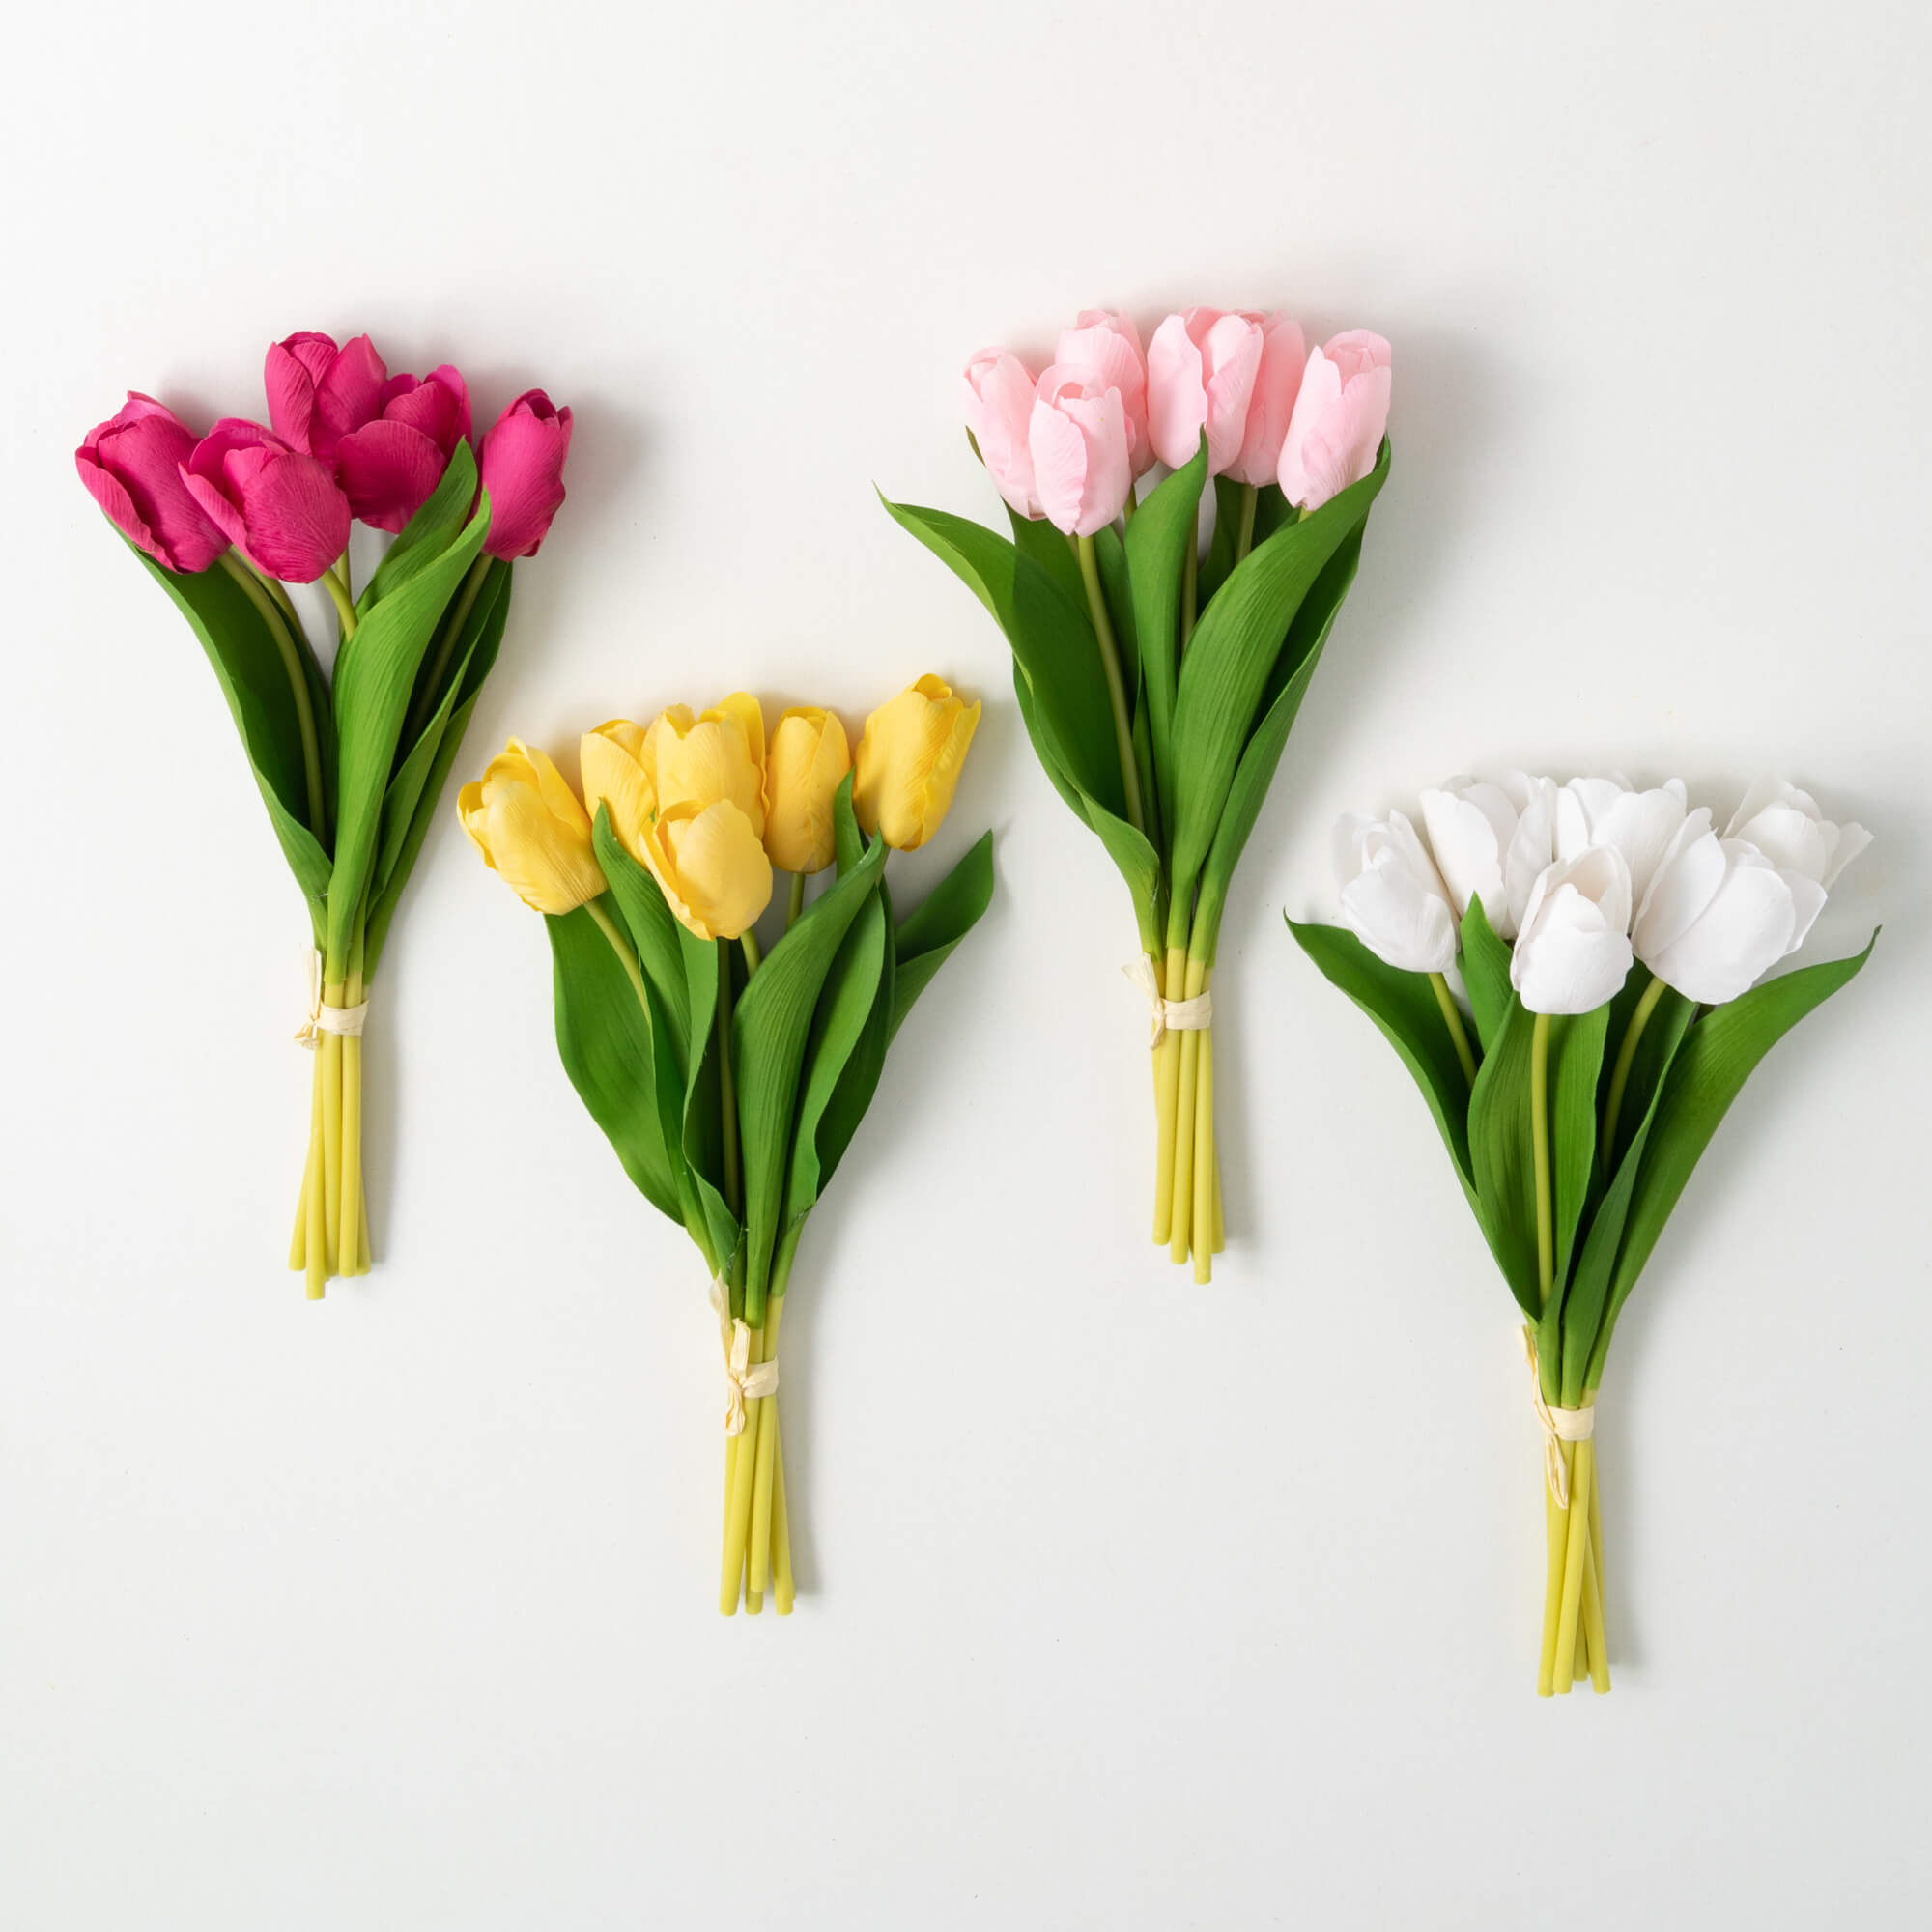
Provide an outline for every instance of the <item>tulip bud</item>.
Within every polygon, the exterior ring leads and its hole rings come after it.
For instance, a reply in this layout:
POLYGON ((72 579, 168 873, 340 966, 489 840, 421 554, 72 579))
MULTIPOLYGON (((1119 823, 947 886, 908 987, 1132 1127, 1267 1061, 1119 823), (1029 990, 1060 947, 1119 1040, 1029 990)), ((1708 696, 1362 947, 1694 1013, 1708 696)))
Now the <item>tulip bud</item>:
POLYGON ((1350 331, 1336 336, 1309 356, 1281 452, 1278 480, 1289 502, 1311 511, 1368 474, 1376 463, 1389 414, 1392 378, 1390 346, 1384 338, 1368 331, 1350 331))
POLYGON ((601 895, 607 885, 594 854, 589 817, 549 756, 511 738, 504 752, 490 762, 481 781, 461 787, 457 810, 466 830, 492 869, 497 871, 527 905, 544 914, 562 915, 601 895))
POLYGON ((773 867, 747 813, 728 798, 707 803, 692 798, 663 808, 646 833, 642 855, 674 915, 697 939, 736 939, 753 924, 772 895, 773 867))
POLYGON ((340 439, 375 419, 380 410, 386 369, 366 333, 338 348, 331 336, 302 331, 270 347, 264 370, 270 428, 292 450, 332 463, 340 439))
POLYGON ((1262 333, 1261 354, 1240 448, 1225 472, 1241 484, 1262 487, 1276 481, 1280 454, 1303 377, 1307 354, 1300 325, 1284 315, 1242 318, 1259 324, 1262 333))
POLYGON ((1204 427, 1208 433, 1209 474, 1225 472, 1241 451, 1263 348, 1263 331, 1256 320, 1199 306, 1165 319, 1154 333, 1148 350, 1149 419, 1152 447, 1159 460, 1178 469, 1195 457, 1204 427))
POLYGON ((1108 384, 1120 391, 1127 421, 1130 466, 1136 478, 1151 469, 1157 460, 1149 434, 1147 412, 1147 364, 1138 331, 1131 319, 1114 310, 1083 310, 1073 327, 1061 332, 1054 358, 1055 364, 1090 367, 1097 371, 1108 384))
POLYGON ((625 849, 641 858, 645 834, 657 808, 653 762, 646 729, 629 721, 610 721, 582 737, 580 753, 580 772, 585 810, 593 824, 600 804, 608 809, 613 833, 625 849))
POLYGON ((1057 363, 1040 376, 1034 401, 1028 438, 1037 496, 1044 514, 1060 529, 1073 536, 1090 536, 1111 524, 1122 512, 1132 482, 1126 414, 1121 393, 1096 369, 1057 363))
POLYGON ((1492 783, 1463 777, 1449 779, 1441 788, 1423 792, 1421 802, 1430 846, 1460 922, 1472 900, 1479 900, 1492 929, 1502 939, 1514 938, 1537 878, 1554 858, 1555 788, 1551 781, 1515 772, 1492 783))
POLYGON ((1592 847, 1573 859, 1552 864, 1539 876, 1526 906, 1511 958, 1511 981, 1525 1008, 1534 1013, 1577 1014, 1593 1010, 1616 995, 1632 965, 1630 869, 1621 853, 1612 847, 1592 847))
POLYGON ((795 873, 816 873, 832 864, 835 856, 834 806, 838 788, 852 765, 844 725, 837 715, 814 707, 793 707, 782 713, 773 733, 766 769, 766 791, 769 807, 764 844, 775 867, 795 873))
POLYGON ((1393 810, 1385 822, 1345 813, 1335 828, 1333 850, 1344 923, 1378 957, 1401 970, 1419 973, 1447 972, 1454 966, 1458 950, 1456 919, 1445 889, 1425 846, 1405 814, 1393 810))
POLYGON ((1825 819, 1812 796, 1781 781, 1767 781, 1751 786, 1727 829, 1725 838, 1749 841, 1779 868, 1795 871, 1829 892, 1845 867, 1871 842, 1871 834, 1854 822, 1840 826, 1825 819))
POLYGON ((928 673, 873 712, 867 719, 854 760, 854 812, 867 834, 880 833, 894 849, 914 850, 933 836, 947 813, 982 708, 978 699, 968 706, 939 678, 928 673))
POLYGON ((200 441, 179 472, 201 510, 263 571, 287 582, 310 582, 320 577, 347 548, 351 520, 349 504, 326 462, 293 450, 261 426, 237 419, 222 419, 200 441))
POLYGON ((1714 835, 1710 810, 1701 808, 1689 814, 1660 865, 1635 920, 1634 941, 1636 954, 1657 977, 1691 1000, 1715 1006, 1735 998, 1801 943, 1826 900, 1826 887, 1796 869, 1781 867, 1751 842, 1714 835))
POLYGON ((464 379, 454 367, 442 364, 421 381, 407 373, 390 378, 382 388, 377 418, 340 438, 335 450, 336 472, 355 515, 372 527, 399 533, 437 487, 458 441, 468 437, 470 427, 469 400, 464 379))
POLYGON ((1028 438, 1036 386, 1035 380, 1016 356, 1001 349, 980 350, 967 364, 963 376, 963 413, 986 469, 1007 504, 1019 515, 1037 521, 1042 513, 1036 492, 1028 438))
POLYGON ((117 415, 90 430, 74 457, 80 479, 107 517, 137 548, 171 571, 196 573, 205 569, 228 548, 228 538, 199 506, 181 473, 197 441, 192 432, 168 409, 150 398, 132 391, 117 415))
POLYGON ((566 495, 562 475, 572 435, 573 417, 569 408, 555 409, 542 389, 532 389, 516 398, 483 439, 479 460, 482 486, 490 497, 491 526, 483 548, 494 557, 511 559, 535 554, 566 495))
POLYGON ((751 695, 738 692, 695 720, 686 706, 668 707, 651 725, 645 766, 660 813, 685 801, 704 805, 730 799, 744 812, 755 835, 762 838, 766 821, 764 790, 764 739, 761 710, 751 695))

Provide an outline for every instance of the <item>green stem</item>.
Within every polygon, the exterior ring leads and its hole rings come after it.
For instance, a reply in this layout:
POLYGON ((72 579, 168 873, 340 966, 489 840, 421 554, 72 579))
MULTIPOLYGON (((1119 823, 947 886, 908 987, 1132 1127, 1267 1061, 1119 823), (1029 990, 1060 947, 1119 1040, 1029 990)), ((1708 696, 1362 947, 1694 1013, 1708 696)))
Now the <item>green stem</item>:
POLYGON ((1258 501, 1258 485, 1244 484, 1241 491, 1239 522, 1234 561, 1237 564, 1247 556, 1252 547, 1258 501))
POLYGON ((1092 536, 1078 537, 1077 552, 1090 612, 1097 639, 1109 691, 1128 819, 1137 831, 1145 832, 1145 819, 1125 692, 1117 645, 1098 574, 1097 559, 1092 536))
POLYGON ((1182 653, 1191 640, 1196 619, 1198 570, 1197 542, 1195 533, 1191 532, 1184 554, 1179 641, 1182 653))
POLYGON ((625 971, 639 1004, 648 1020, 649 1014, 648 996, 638 960, 628 941, 620 931, 601 899, 587 901, 584 908, 601 929, 625 971))
POLYGON ((721 1118, 725 1203, 734 1217, 742 1212, 741 1161, 735 1086, 730 1054, 732 995, 729 943, 718 942, 719 990, 716 1005, 716 1024, 719 1058, 721 1118))
POLYGON ((1553 1219, 1550 1192, 1550 1164, 1548 1119, 1548 1061, 1550 1015, 1539 1012, 1534 1016, 1530 1068, 1530 1100, 1540 1295, 1546 1304, 1553 1288, 1553 1219))
POLYGON ((334 570, 325 571, 318 581, 324 585, 335 606, 341 627, 342 638, 345 642, 354 636, 357 626, 357 618, 344 581, 334 570))
POLYGON ((1429 977, 1466 1079, 1473 1086, 1476 1075, 1476 1063, 1456 1003, 1442 973, 1434 971, 1429 977))
POLYGON ((277 604, 254 572, 239 560, 232 549, 222 554, 221 563, 248 596, 267 624, 281 656, 294 697, 303 756, 310 830, 326 848, 327 841, 320 749, 312 699, 301 653, 277 604))
POLYGON ((784 928, 789 931, 801 915, 804 907, 806 877, 804 872, 796 872, 791 875, 784 928))
POLYGON ((449 617, 442 627, 435 658, 400 741, 405 750, 412 747, 439 704, 439 689, 456 644, 475 602, 492 559, 486 553, 479 553, 460 588, 449 617))
POLYGON ((1604 1174, 1609 1174, 1614 1151, 1615 1134, 1628 1079, 1641 1036, 1665 990, 1665 982, 1653 976, 1631 1017, 1614 1065, 1602 1125, 1600 1155, 1604 1174))
POLYGON ((755 974, 762 962, 762 955, 754 933, 749 926, 740 937, 740 945, 747 963, 748 977, 755 974))
POLYGON ((1130 524, 1137 510, 1137 499, 1134 482, 1130 478, 1129 487, 1122 505, 1122 518, 1124 524, 1130 524))

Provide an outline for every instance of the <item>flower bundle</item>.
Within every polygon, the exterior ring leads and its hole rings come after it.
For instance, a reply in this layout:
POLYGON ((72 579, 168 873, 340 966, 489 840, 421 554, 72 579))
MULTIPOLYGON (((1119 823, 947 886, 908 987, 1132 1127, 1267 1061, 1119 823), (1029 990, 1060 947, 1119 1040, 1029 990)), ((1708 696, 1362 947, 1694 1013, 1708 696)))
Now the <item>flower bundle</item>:
POLYGON ((1753 1066, 1791 1026, 1857 974, 1871 951, 1753 982, 1804 942, 1839 872, 1870 840, 1861 827, 1830 823, 1807 793, 1778 782, 1752 788, 1720 838, 1708 808, 1690 809, 1681 781, 1640 791, 1616 779, 1551 780, 1514 774, 1495 783, 1459 778, 1421 797, 1424 837, 1401 811, 1379 821, 1345 815, 1334 842, 1344 928, 1289 923, 1316 966, 1374 1019, 1421 1087, 1480 1227, 1520 1310, 1545 1445, 1547 1562, 1538 1693, 1567 1693, 1577 1676, 1609 1690, 1602 1588, 1602 1517, 1594 1443, 1595 1405, 1617 1319, 1697 1160, 1753 1066))
POLYGON ((897 920, 884 871, 889 850, 921 847, 943 822, 981 711, 928 675, 870 715, 853 757, 841 720, 821 708, 786 709, 768 739, 758 701, 741 692, 699 715, 672 705, 646 726, 611 720, 581 740, 582 800, 547 756, 515 741, 458 798, 463 823, 488 864, 546 921, 554 952, 555 1034, 567 1074, 637 1187, 660 1212, 685 1228, 710 1272, 725 1364, 725 1504, 720 1610, 760 1612, 768 1584, 780 1615, 791 1611, 793 1588, 777 1398, 780 1321, 801 1234, 874 1095, 887 1050, 914 1002, 991 900, 991 834, 984 834, 915 911, 897 920), (773 897, 774 867, 791 873, 782 934, 762 953, 753 927, 773 897), (807 879, 832 869, 833 879, 808 901, 807 879))
POLYGON ((1037 754, 1059 794, 1099 838, 1132 895, 1142 953, 1131 970, 1150 1001, 1157 1128, 1153 1238, 1205 1282, 1223 1238, 1218 1143, 1214 1123, 1210 984, 1226 895, 1328 635, 1356 571, 1367 514, 1388 472, 1389 344, 1356 330, 1307 353, 1301 328, 1288 317, 1193 309, 1164 319, 1144 352, 1133 321, 1113 311, 1087 311, 1060 337, 1054 363, 1037 376, 1012 353, 988 349, 968 363, 962 395, 970 440, 1009 508, 1011 541, 963 517, 887 502, 890 513, 950 566, 986 606, 1011 644, 1018 705, 1037 754), (1160 465, 1167 470, 1141 498, 1136 483, 1160 465))
POLYGON ((536 553, 560 503, 573 417, 535 389, 511 402, 472 452, 469 393, 456 368, 390 375, 366 334, 339 346, 326 334, 299 333, 270 347, 265 367, 270 426, 229 417, 199 437, 163 405, 136 392, 75 451, 80 479, 195 632, 223 691, 280 846, 308 907, 314 952, 310 1011, 298 1038, 315 1050, 308 1153, 289 1256, 318 1300, 329 1276, 365 1274, 370 1263, 361 1142, 363 1020, 382 948, 478 694, 497 653, 508 614, 512 561, 536 553), (287 586, 320 582, 334 607, 337 635, 328 669, 309 639, 287 586), (396 538, 358 594, 351 582, 350 536, 355 520, 396 538))

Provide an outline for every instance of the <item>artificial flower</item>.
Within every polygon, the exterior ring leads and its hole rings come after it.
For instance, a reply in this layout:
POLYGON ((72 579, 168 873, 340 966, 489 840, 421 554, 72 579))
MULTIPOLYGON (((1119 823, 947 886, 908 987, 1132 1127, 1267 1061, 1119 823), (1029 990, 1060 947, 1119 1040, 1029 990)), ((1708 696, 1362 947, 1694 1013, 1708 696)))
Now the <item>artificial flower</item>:
POLYGON ((925 674, 868 716, 855 755, 853 801, 859 823, 868 835, 877 832, 893 849, 913 850, 929 840, 947 814, 981 712, 979 699, 967 706, 937 675, 925 674))
POLYGON ((1423 817, 1435 864, 1445 883, 1459 921, 1477 900, 1494 930, 1502 937, 1513 938, 1538 877, 1554 858, 1556 788, 1550 781, 1515 771, 1492 782, 1459 776, 1420 795, 1423 817))
POLYGON ((381 390, 377 417, 341 437, 335 447, 336 473, 355 516, 373 527, 398 533, 433 493, 457 443, 470 435, 470 408, 465 380, 452 365, 440 365, 420 381, 408 373, 389 378, 381 390))
POLYGON ((782 713, 773 732, 766 766, 767 819, 764 843, 774 866, 795 874, 815 874, 830 866, 836 856, 834 804, 839 785, 852 767, 845 726, 837 715, 816 707, 792 707, 782 713))
POLYGON ((203 572, 229 547, 226 533, 200 506, 181 472, 198 440, 174 412, 149 397, 130 391, 123 409, 113 417, 90 430, 74 456, 80 480, 112 523, 137 548, 173 572, 203 572))
POLYGON ((761 709, 750 694, 736 693, 696 718, 686 706, 668 706, 652 724, 642 768, 654 788, 657 810, 694 801, 701 805, 729 799, 742 810, 756 837, 762 838, 766 821, 764 790, 764 739, 761 709))
POLYGON ((658 809, 649 730, 630 721, 612 720, 584 734, 580 745, 580 771, 585 810, 594 822, 600 804, 609 810, 613 832, 632 855, 641 856, 643 838, 658 809))
POLYGON ((1276 481, 1282 448, 1303 377, 1307 355, 1303 333, 1298 324, 1284 314, 1246 318, 1259 324, 1262 335, 1261 353, 1241 443, 1226 473, 1244 486, 1264 487, 1276 481))
POLYGON ((1119 391, 1126 420, 1130 467, 1136 478, 1151 469, 1157 460, 1151 444, 1147 416, 1147 362, 1138 330, 1131 318, 1113 310, 1095 309, 1081 312, 1072 327, 1061 331, 1054 357, 1054 365, 1093 368, 1107 385, 1119 391))
POLYGON ((1306 512, 1317 509, 1345 489, 1368 475, 1375 467, 1389 416, 1392 384, 1390 345, 1378 334, 1360 329, 1340 334, 1310 355, 1281 451, 1278 482, 1288 501, 1306 512))
POLYGON ((352 519, 349 502, 327 462, 293 449, 267 429, 242 419, 219 420, 181 466, 180 474, 199 508, 258 569, 286 582, 310 582, 321 577, 346 551, 352 519))
POLYGON ((1380 958, 1407 972, 1442 973, 1453 967, 1458 950, 1456 917, 1440 875, 1406 816, 1394 810, 1382 821, 1345 813, 1336 826, 1333 848, 1344 923, 1380 958))
POLYGON ((482 486, 491 503, 491 522, 485 549, 491 556, 512 560, 536 554, 566 497, 562 476, 574 428, 571 409, 554 407, 544 390, 531 388, 509 404, 483 439, 478 458, 482 486))
POLYGON ((985 349, 968 361, 962 379, 964 417, 984 467, 1007 504, 1020 516, 1037 521, 1043 513, 1036 492, 1029 436, 1036 390, 1036 380, 1017 357, 1003 349, 985 349))
POLYGON ((1220 475, 1238 458, 1246 437, 1250 407, 1263 356, 1264 333, 1261 322, 1250 316, 1198 307, 1168 316, 1154 332, 1148 349, 1148 406, 1151 444, 1159 460, 1177 469, 1191 461, 1205 428, 1208 437, 1209 475, 1220 475))
POLYGON ((301 331, 270 346, 264 370, 270 427, 283 443, 297 452, 332 463, 340 439, 377 418, 381 409, 386 368, 365 333, 338 347, 330 335, 301 331))
POLYGON ((1037 386, 1029 429, 1029 447, 1037 497, 1047 519, 1068 535, 1088 538, 1119 518, 1132 486, 1129 431, 1122 396, 1102 372, 1087 366, 1057 364, 1043 372, 1037 386))
POLYGON ((504 751, 489 763, 481 780, 462 786, 457 807, 464 828, 490 867, 501 875, 527 906, 546 914, 563 914, 600 895, 607 888, 593 849, 590 819, 567 782, 547 754, 511 738, 504 751))
POLYGON ((745 811, 728 797, 707 803, 695 797, 663 806, 644 835, 643 857, 674 915, 699 940, 736 940, 753 924, 771 898, 774 872, 758 833, 745 811))
POLYGON ((1586 1012, 1606 1003, 1622 985, 1634 957, 1629 932, 1632 907, 1631 868, 1619 849, 1596 845, 1549 866, 1539 877, 1531 893, 1511 957, 1510 980, 1526 1009, 1538 1013, 1568 1014, 1586 1012))

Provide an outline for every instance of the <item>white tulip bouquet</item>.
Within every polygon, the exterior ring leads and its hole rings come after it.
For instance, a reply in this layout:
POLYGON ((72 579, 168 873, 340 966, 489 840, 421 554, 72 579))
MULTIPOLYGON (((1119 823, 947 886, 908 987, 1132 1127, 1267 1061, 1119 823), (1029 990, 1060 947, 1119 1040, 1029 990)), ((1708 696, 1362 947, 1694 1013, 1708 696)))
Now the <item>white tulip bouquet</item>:
POLYGON ((1790 1027, 1856 975, 1872 950, 1753 983, 1804 942, 1839 872, 1870 840, 1861 826, 1828 822, 1808 794, 1781 782, 1753 787, 1720 838, 1708 808, 1690 809, 1681 781, 1641 791, 1615 778, 1555 781, 1516 773, 1496 783, 1458 778, 1422 796, 1423 836, 1400 811, 1378 821, 1345 815, 1335 833, 1343 928, 1288 923, 1316 966, 1374 1019, 1421 1087, 1477 1220, 1520 1310, 1545 1443, 1547 1566, 1538 1694, 1563 1694, 1584 1674, 1601 1694, 1610 1689, 1603 1612, 1602 1516, 1594 1452, 1595 1404, 1617 1318, 1705 1146, 1757 1061, 1790 1027))

